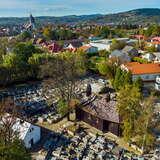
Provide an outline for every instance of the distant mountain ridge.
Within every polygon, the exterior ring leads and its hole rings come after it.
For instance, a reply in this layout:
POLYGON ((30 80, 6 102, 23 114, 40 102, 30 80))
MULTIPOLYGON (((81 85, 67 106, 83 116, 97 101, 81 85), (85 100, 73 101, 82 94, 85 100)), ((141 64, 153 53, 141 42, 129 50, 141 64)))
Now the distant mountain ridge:
MULTIPOLYGON (((75 15, 64 16, 60 17, 48 16, 44 16, 36 17, 36 19, 37 23, 41 24, 45 23, 80 23, 84 22, 103 23, 112 23, 119 24, 124 23, 135 24, 154 23, 160 23, 160 9, 158 8, 143 8, 141 9, 137 9, 129 11, 112 14, 102 15, 103 14, 84 15, 77 16, 75 15)), ((0 25, 4 25, 23 24, 27 22, 29 18, 25 17, 19 18, 14 17, 10 17, 6 18, 1 17, 0 20, 0 25)))

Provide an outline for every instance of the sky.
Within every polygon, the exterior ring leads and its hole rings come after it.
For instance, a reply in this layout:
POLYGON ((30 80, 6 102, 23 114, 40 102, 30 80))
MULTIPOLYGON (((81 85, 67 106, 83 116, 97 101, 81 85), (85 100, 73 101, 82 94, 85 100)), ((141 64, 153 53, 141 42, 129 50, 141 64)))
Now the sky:
POLYGON ((74 15, 79 15, 98 14, 102 14, 115 13, 140 8, 160 8, 160 0, 0 0, 0 17, 24 17, 28 16, 31 12, 34 16, 55 16, 74 15))

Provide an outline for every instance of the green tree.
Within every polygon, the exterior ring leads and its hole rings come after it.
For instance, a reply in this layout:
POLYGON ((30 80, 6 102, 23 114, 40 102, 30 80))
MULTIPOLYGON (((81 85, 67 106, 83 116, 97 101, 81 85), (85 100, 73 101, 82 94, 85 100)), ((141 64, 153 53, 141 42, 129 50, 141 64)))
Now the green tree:
POLYGON ((133 83, 134 86, 140 88, 138 89, 142 90, 143 84, 142 80, 139 76, 133 83))
POLYGON ((144 49, 148 52, 152 52, 150 53, 157 52, 157 49, 155 45, 151 45, 153 46, 145 46, 145 48, 144 49))
POLYGON ((116 50, 120 50, 124 48, 126 44, 124 41, 120 41, 113 39, 110 49, 112 51, 116 50))
POLYGON ((29 57, 31 57, 34 52, 35 54, 36 50, 36 49, 34 45, 29 42, 25 43, 19 42, 21 43, 19 43, 14 47, 13 52, 17 55, 21 56, 25 62, 26 61, 27 61, 29 57))
POLYGON ((139 103, 141 99, 141 93, 137 87, 130 85, 126 85, 125 87, 121 88, 122 89, 118 92, 117 101, 117 109, 122 120, 123 126, 122 124, 123 131, 123 135, 125 140, 127 141, 131 140, 132 137, 135 136, 135 131, 137 126, 135 125, 136 123, 137 118, 139 117, 140 111, 140 103, 139 103))
POLYGON ((32 37, 31 33, 27 31, 25 31, 21 33, 18 38, 19 38, 20 41, 23 41, 30 40, 32 37))
POLYGON ((59 100, 57 107, 57 109, 58 113, 62 115, 62 116, 66 115, 69 111, 68 107, 67 102, 64 101, 66 100, 59 100))
POLYGON ((102 27, 102 30, 101 28, 99 36, 104 38, 108 38, 108 36, 109 36, 111 32, 109 28, 107 27, 102 27))
POLYGON ((12 140, 13 141, 7 144, 4 144, 2 139, 0 139, 0 159, 3 160, 31 160, 31 156, 30 155, 26 150, 23 144, 20 140, 16 139, 12 140))

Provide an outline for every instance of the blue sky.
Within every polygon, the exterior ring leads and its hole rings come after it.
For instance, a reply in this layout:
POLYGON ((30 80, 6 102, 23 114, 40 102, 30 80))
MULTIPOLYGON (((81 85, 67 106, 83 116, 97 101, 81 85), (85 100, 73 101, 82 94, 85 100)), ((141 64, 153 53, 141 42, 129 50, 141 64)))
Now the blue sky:
POLYGON ((74 15, 95 14, 99 13, 104 14, 119 12, 139 8, 160 8, 160 0, 0 0, 0 17, 6 17, 11 16, 15 17, 15 16, 19 17, 28 16, 29 13, 31 13, 35 16, 56 16, 71 15, 76 14, 74 15))

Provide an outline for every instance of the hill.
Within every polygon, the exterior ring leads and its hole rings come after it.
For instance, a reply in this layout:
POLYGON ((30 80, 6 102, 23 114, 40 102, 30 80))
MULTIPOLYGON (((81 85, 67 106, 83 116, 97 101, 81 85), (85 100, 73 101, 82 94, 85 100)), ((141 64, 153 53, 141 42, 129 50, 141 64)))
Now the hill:
POLYGON ((160 9, 146 8, 144 9, 137 9, 125 12, 121 12, 121 13, 105 15, 102 19, 96 20, 97 22, 114 23, 118 24, 121 23, 127 23, 136 24, 153 23, 160 23, 160 9))
MULTIPOLYGON (((52 23, 82 23, 86 22, 101 23, 110 23, 119 24, 123 23, 132 24, 137 24, 156 23, 160 23, 160 9, 150 8, 146 8, 142 9, 137 9, 125 12, 118 13, 112 14, 103 15, 99 14, 89 15, 84 15, 78 16, 74 15, 58 17, 46 16, 36 17, 36 19, 37 23, 41 24, 52 23)), ((23 24, 27 22, 28 20, 29 19, 25 17, 21 18, 13 17, 9 17, 7 18, 0 18, 0 25, 4 25, 23 24)))

